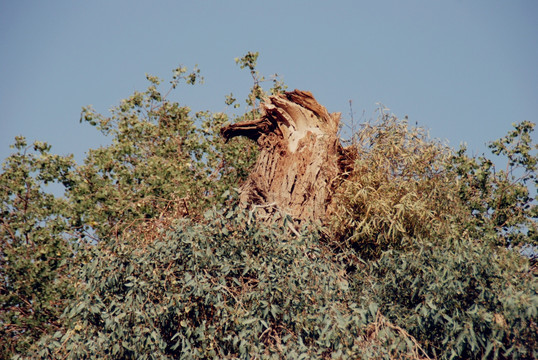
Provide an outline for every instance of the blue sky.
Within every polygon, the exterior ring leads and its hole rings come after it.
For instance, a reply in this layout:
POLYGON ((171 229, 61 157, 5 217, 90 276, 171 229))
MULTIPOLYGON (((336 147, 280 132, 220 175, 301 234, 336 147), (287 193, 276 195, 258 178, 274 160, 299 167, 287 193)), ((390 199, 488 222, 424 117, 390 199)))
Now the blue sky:
POLYGON ((353 101, 355 121, 365 121, 375 116, 376 103, 381 102, 400 118, 408 114, 411 122, 428 128, 432 137, 448 140, 453 148, 465 141, 472 153, 479 154, 487 150, 485 143, 503 136, 511 127, 511 123, 526 120, 538 122, 538 0, 464 0, 286 1, 143 1, 131 0, 55 1, 3 0, 0 4, 0 158, 4 159, 11 151, 9 147, 16 135, 24 135, 30 140, 46 141, 53 145, 52 152, 62 154, 74 153, 79 162, 87 149, 107 143, 95 129, 79 122, 81 107, 90 104, 103 113, 136 90, 145 90, 147 72, 169 80, 173 69, 181 63, 191 68, 198 63, 205 78, 203 86, 179 88, 173 98, 195 110, 224 111, 224 97, 232 91, 237 98, 244 98, 251 84, 250 75, 235 65, 234 59, 250 51, 260 51, 259 71, 266 75, 279 73, 291 89, 309 90, 331 112, 341 111, 345 120, 349 120, 349 100, 353 101))

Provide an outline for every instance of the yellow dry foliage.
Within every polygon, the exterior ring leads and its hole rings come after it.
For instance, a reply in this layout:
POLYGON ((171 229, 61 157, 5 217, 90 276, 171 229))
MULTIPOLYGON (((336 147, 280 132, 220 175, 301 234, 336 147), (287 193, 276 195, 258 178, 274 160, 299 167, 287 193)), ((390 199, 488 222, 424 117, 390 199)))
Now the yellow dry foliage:
POLYGON ((408 244, 410 239, 425 238, 444 238, 457 231, 458 217, 464 213, 458 194, 458 178, 454 173, 447 169, 452 153, 450 148, 439 141, 430 139, 424 128, 409 126, 406 120, 401 120, 382 111, 380 118, 375 122, 365 124, 354 136, 352 144, 346 151, 353 154, 355 160, 350 170, 342 175, 334 193, 329 212, 331 216, 331 231, 337 241, 350 243, 364 258, 376 257, 384 250, 391 248, 401 248, 408 244))

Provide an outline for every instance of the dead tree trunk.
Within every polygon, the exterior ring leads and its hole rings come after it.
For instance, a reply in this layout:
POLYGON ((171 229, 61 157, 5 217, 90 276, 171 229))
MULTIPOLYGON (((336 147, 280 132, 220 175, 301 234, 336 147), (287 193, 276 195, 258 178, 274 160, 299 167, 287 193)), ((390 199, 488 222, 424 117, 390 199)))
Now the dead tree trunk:
POLYGON ((227 140, 236 136, 245 136, 257 142, 261 151, 254 168, 246 182, 242 185, 240 199, 245 206, 254 205, 265 205, 266 210, 273 206, 299 220, 321 220, 325 218, 331 194, 332 183, 340 173, 339 160, 342 149, 338 135, 340 113, 329 114, 325 108, 316 101, 310 92, 297 90, 269 97, 260 106, 261 117, 255 120, 237 123, 221 128, 221 134, 227 140))

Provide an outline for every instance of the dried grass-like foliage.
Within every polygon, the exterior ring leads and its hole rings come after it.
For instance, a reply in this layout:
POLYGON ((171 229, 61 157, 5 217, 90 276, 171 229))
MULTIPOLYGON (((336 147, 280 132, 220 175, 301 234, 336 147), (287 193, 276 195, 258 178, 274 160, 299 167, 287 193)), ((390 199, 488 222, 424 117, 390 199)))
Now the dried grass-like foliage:
POLYGON ((446 168, 452 154, 450 149, 437 140, 431 140, 423 128, 409 126, 406 120, 400 120, 382 110, 380 119, 376 122, 366 124, 355 134, 351 147, 355 153, 355 161, 351 169, 342 176, 340 185, 336 188, 330 210, 332 216, 331 229, 335 239, 352 244, 363 257, 377 257, 383 249, 404 247, 408 239, 444 235, 454 231, 453 227, 460 203, 457 191, 457 178, 446 168))
POLYGON ((366 336, 363 345, 364 349, 369 349, 379 347, 381 347, 390 353, 388 355, 390 359, 398 359, 421 360, 431 359, 426 352, 421 346, 417 340, 404 329, 394 324, 389 321, 378 311, 375 318, 375 321, 371 322, 366 328, 366 336), (406 344, 405 348, 406 352, 398 351, 397 350, 400 341, 404 341, 406 344), (398 334, 392 337, 386 335, 391 333, 398 334), (392 339, 387 342, 387 338, 392 339))

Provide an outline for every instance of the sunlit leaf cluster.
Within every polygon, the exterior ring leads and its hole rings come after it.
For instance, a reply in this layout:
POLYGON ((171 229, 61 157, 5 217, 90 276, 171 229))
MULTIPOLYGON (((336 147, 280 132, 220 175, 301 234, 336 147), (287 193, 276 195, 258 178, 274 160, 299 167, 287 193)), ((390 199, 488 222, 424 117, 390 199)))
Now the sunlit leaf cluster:
POLYGON ((538 245, 538 207, 536 201, 538 197, 538 180, 536 174, 538 159, 538 145, 531 139, 535 124, 528 121, 524 121, 518 124, 513 124, 514 129, 504 137, 489 144, 493 154, 500 157, 492 160, 484 156, 478 157, 470 157, 466 154, 465 147, 460 148, 453 159, 453 169, 458 175, 461 181, 460 196, 474 217, 468 224, 481 237, 502 246, 538 245), (495 167, 495 163, 501 164, 495 167))
POLYGON ((69 204, 65 199, 59 198, 45 192, 43 188, 52 183, 69 184, 68 173, 74 162, 72 157, 64 157, 51 154, 49 145, 39 142, 29 146, 23 137, 18 137, 13 147, 14 153, 3 162, 0 177, 0 358, 8 358, 10 354, 22 351, 44 332, 49 331, 59 326, 57 320, 64 308, 65 302, 70 295, 70 283, 64 278, 68 273, 70 260, 72 256, 71 244, 67 239, 66 234, 72 226, 69 216, 69 204))
MULTIPOLYGON (((219 136, 220 126, 231 120, 223 113, 200 112, 193 114, 189 108, 169 99, 156 89, 161 80, 155 77, 147 76, 151 84, 145 93, 136 92, 113 109, 108 117, 98 114, 90 107, 83 109, 81 119, 95 126, 107 136, 111 137, 111 144, 97 149, 90 150, 84 164, 76 168, 73 174, 73 185, 68 190, 68 195, 76 207, 77 215, 86 226, 82 230, 87 235, 101 239, 111 234, 119 235, 127 229, 139 230, 153 220, 161 218, 166 215, 197 217, 210 206, 221 202, 223 195, 244 178, 256 155, 255 145, 240 138, 226 144, 219 136)), ((187 76, 185 68, 176 69, 172 83, 175 87, 182 76, 188 83, 194 83, 199 75, 197 70, 187 76)))

